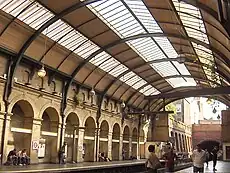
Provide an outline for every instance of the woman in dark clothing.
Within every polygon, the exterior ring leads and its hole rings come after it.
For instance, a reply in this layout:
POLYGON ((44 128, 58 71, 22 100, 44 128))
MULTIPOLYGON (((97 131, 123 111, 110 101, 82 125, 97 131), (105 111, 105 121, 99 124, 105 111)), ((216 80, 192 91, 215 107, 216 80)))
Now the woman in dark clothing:
POLYGON ((216 145, 212 151, 213 167, 213 171, 216 171, 217 169, 215 167, 217 163, 217 157, 218 149, 216 145))

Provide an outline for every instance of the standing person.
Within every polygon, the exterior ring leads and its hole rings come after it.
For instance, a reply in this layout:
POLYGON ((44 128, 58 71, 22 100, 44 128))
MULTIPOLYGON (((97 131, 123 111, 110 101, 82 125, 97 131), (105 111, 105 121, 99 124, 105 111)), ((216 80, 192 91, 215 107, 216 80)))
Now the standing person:
POLYGON ((169 148, 169 151, 163 155, 163 159, 164 157, 166 161, 165 167, 166 169, 166 172, 170 173, 174 172, 174 161, 176 157, 176 155, 173 151, 173 148, 169 148))
POLYGON ((216 145, 212 151, 213 167, 213 171, 214 171, 218 170, 215 168, 217 163, 217 158, 218 148, 216 145))
POLYGON ((122 149, 122 159, 125 160, 125 151, 126 150, 122 149))
POLYGON ((65 164, 66 162, 66 148, 67 144, 65 141, 63 145, 60 149, 59 154, 59 164, 65 164))
POLYGON ((210 155, 207 149, 205 149, 206 159, 206 161, 205 161, 208 168, 208 164, 210 157, 210 155))
POLYGON ((146 166, 148 173, 157 173, 157 169, 161 167, 161 164, 155 153, 155 146, 153 145, 149 145, 148 150, 150 153, 146 162, 146 166))
POLYGON ((203 173, 204 171, 204 164, 206 157, 205 151, 201 149, 201 147, 199 143, 197 146, 197 149, 193 151, 192 157, 193 165, 193 172, 196 173, 203 173))

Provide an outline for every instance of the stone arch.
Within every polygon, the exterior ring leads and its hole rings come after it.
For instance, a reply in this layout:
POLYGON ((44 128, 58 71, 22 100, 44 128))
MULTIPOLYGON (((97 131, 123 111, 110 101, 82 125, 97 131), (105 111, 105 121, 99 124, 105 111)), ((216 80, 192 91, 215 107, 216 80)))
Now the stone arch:
POLYGON ((137 128, 135 126, 132 131, 132 141, 133 141, 137 142, 138 134, 137 128))
POLYGON ((140 137, 139 135, 140 143, 140 158, 143 159, 145 158, 145 133, 143 129, 141 127, 140 132, 140 137))
POLYGON ((84 121, 82 116, 80 116, 80 112, 82 111, 75 110, 71 108, 67 109, 64 113, 65 115, 64 119, 64 122, 65 124, 68 117, 71 113, 73 113, 77 116, 79 123, 79 127, 83 127, 84 125, 83 121, 84 121))
POLYGON ((89 116, 89 118, 88 116, 84 122, 85 126, 85 131, 84 142, 83 146, 85 153, 84 161, 95 161, 95 157, 96 153, 95 152, 96 150, 94 146, 95 142, 95 137, 96 123, 95 119, 91 116, 89 116))
POLYGON ((7 153, 14 148, 18 150, 25 149, 27 150, 28 155, 30 155, 32 127, 33 126, 34 110, 31 103, 28 101, 24 99, 16 99, 10 104, 12 104, 10 110, 12 113, 10 124, 10 131, 8 134, 7 151, 8 149, 7 153))
POLYGON ((128 125, 125 125, 123 132, 123 140, 129 140, 130 134, 130 129, 128 125))
POLYGON ((129 140, 130 138, 130 129, 128 125, 127 124, 124 128, 123 133, 123 144, 124 156, 123 156, 125 160, 129 159, 130 151, 131 153, 130 148, 131 148, 129 140))
POLYGON ((120 151, 119 145, 121 132, 121 128, 119 124, 118 123, 114 123, 112 127, 113 130, 112 135, 112 160, 119 160, 119 149, 120 151))
POLYGON ((83 119, 82 123, 84 127, 85 125, 87 120, 92 119, 96 127, 96 118, 92 116, 87 116, 83 119))
POLYGON ((180 150, 179 147, 179 137, 177 132, 175 132, 175 140, 176 150, 179 151, 180 150))
POLYGON ((138 131, 136 127, 134 127, 132 131, 132 157, 137 158, 137 147, 138 135, 138 131))
POLYGON ((214 147, 217 146, 219 149, 220 144, 221 145, 220 141, 210 139, 206 139, 202 141, 201 140, 199 144, 200 144, 202 149, 207 149, 210 153, 214 147))
POLYGON ((103 120, 100 125, 100 134, 99 141, 100 139, 99 144, 99 152, 104 153, 105 156, 108 157, 108 139, 109 129, 109 125, 107 121, 105 120, 103 120))
POLYGON ((58 135, 59 119, 59 114, 55 107, 51 107, 43 106, 41 114, 42 121, 41 128, 41 137, 44 144, 45 142, 45 156, 39 160, 40 164, 41 162, 46 163, 55 163, 58 156, 57 153, 59 152, 57 151, 58 145, 58 135), (43 109, 44 107, 45 109, 45 110, 43 109))
POLYGON ((5 106, 4 101, 1 100, 0 103, 0 110, 1 112, 5 112, 5 106))
POLYGON ((57 132, 57 130, 59 122, 60 118, 59 119, 59 114, 55 107, 46 107, 46 109, 42 112, 41 116, 42 122, 42 131, 44 127, 44 131, 52 131, 57 132), (52 124, 55 123, 55 125, 53 126, 52 124), (56 130, 54 130, 54 128, 55 126, 56 130), (52 125, 53 127, 51 127, 52 125))
POLYGON ((100 137, 105 138, 107 138, 109 131, 109 123, 105 120, 103 120, 100 124, 100 137))
POLYGON ((41 108, 39 114, 39 118, 43 119, 42 118, 43 114, 49 107, 51 109, 48 111, 52 111, 49 113, 55 113, 56 115, 56 112, 58 116, 56 117, 59 118, 54 120, 57 121, 60 123, 61 123, 61 118, 60 113, 58 107, 59 106, 52 103, 46 103, 48 104, 44 104, 41 108))
POLYGON ((74 148, 77 148, 78 140, 77 136, 79 131, 78 129, 80 122, 78 115, 74 112, 70 111, 68 111, 64 120, 65 127, 65 136, 64 140, 67 144, 67 161, 70 162, 74 161, 75 163, 77 160, 77 150, 74 148))
POLYGON ((18 101, 24 101, 28 102, 31 106, 32 107, 34 116, 32 117, 37 118, 39 118, 35 116, 38 116, 37 112, 38 114, 37 107, 34 105, 36 105, 34 101, 27 95, 23 94, 20 95, 16 96, 11 99, 10 99, 9 103, 10 102, 8 109, 9 113, 11 113, 14 106, 18 101))

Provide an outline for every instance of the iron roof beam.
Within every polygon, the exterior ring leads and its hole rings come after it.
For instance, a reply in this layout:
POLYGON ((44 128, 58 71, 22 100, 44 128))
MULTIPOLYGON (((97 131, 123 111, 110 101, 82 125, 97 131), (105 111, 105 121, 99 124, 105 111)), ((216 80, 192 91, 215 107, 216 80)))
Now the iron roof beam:
POLYGON ((146 96, 146 99, 156 99, 169 98, 173 98, 182 97, 180 98, 193 97, 204 96, 221 95, 230 94, 230 86, 226 86, 224 87, 208 88, 207 88, 192 90, 189 92, 185 91, 187 92, 182 91, 180 92, 166 93, 162 93, 157 95, 151 96, 146 96))

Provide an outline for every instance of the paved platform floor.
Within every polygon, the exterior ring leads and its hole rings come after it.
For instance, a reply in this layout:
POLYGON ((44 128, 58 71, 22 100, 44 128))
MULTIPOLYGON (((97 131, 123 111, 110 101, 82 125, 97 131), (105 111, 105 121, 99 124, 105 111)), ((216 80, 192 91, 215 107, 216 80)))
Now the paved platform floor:
POLYGON ((41 172, 54 172, 62 170, 65 171, 70 171, 77 170, 79 171, 88 170, 100 168, 106 168, 117 167, 136 165, 145 163, 145 160, 134 160, 130 161, 122 161, 102 162, 87 162, 71 164, 65 164, 61 165, 57 164, 39 164, 35 165, 19 166, 0 166, 0 173, 16 173, 41 172))
MULTIPOLYGON (((216 173, 230 173, 230 162, 227 162, 219 161, 218 160, 216 168, 218 170, 214 172, 216 173)), ((214 173, 213 169, 213 165, 212 162, 209 162, 209 164, 207 168, 205 163, 205 167, 204 172, 207 173, 214 173)), ((193 173, 193 168, 192 167, 190 168, 186 169, 176 172, 179 173, 193 173)))

